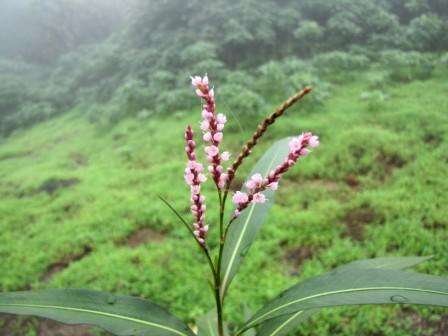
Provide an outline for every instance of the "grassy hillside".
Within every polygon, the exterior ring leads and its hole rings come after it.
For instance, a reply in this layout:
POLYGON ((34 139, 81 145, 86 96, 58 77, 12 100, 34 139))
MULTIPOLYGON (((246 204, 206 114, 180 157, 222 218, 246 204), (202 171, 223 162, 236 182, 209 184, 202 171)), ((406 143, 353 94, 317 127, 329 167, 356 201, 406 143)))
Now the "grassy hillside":
MULTIPOLYGON (((123 120, 111 129, 104 129, 87 121, 80 110, 75 110, 10 137, 0 144, 0 270, 2 291, 54 287, 80 287, 144 296, 162 304, 189 321, 212 308, 213 304, 206 288, 206 266, 187 233, 156 196, 162 195, 171 201, 188 216, 188 190, 183 181, 184 158, 182 135, 185 123, 198 124, 200 103, 197 108, 188 113, 174 113, 170 116, 123 120)), ((390 255, 433 255, 434 259, 420 268, 422 272, 448 275, 448 220, 446 214, 448 199, 448 90, 447 73, 438 69, 432 79, 401 84, 385 84, 381 98, 371 94, 370 73, 357 74, 353 80, 334 83, 332 95, 323 107, 312 112, 296 106, 273 127, 251 159, 252 164, 272 139, 311 130, 320 136, 322 145, 287 175, 267 222, 247 257, 230 291, 225 312, 235 320, 242 321, 243 305, 247 302, 253 310, 287 286, 354 259, 390 255)), ((301 329, 304 335, 446 335, 448 320, 447 310, 406 307, 327 309, 301 329)), ((225 146, 235 154, 255 126, 256 118, 237 120, 228 114, 231 126, 225 136, 225 146)), ((35 321, 19 322, 20 326, 9 326, 12 335, 20 335, 40 328, 35 321)), ((216 241, 216 209, 209 207, 208 217, 212 233, 211 241, 216 241)))

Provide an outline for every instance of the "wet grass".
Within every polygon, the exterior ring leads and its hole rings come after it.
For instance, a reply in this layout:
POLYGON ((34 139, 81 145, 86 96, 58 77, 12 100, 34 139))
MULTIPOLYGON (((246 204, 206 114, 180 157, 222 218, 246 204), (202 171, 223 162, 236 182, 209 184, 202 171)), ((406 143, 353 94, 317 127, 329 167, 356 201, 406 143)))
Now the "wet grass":
MULTIPOLYGON (((81 287, 146 297, 162 304, 188 321, 212 309, 213 301, 206 289, 207 266, 185 230, 158 199, 161 194, 188 216, 188 191, 183 182, 184 157, 182 135, 186 122, 196 124, 200 112, 177 114, 170 117, 123 121, 110 130, 101 129, 87 122, 80 111, 73 112, 12 136, 0 144, 0 291, 55 287, 81 287)), ((287 286, 355 259, 391 255, 433 255, 434 259, 419 269, 425 273, 448 275, 448 222, 446 208, 448 201, 448 121, 448 74, 439 71, 431 80, 387 85, 385 90, 389 98, 372 109, 359 96, 368 89, 363 73, 353 81, 335 85, 331 97, 321 109, 311 113, 296 107, 276 124, 250 159, 252 164, 272 139, 310 130, 321 136, 321 146, 295 168, 283 182, 274 207, 231 288, 225 311, 229 319, 241 322, 245 303, 254 310, 287 286)), ((305 335, 433 335, 446 333, 447 310, 410 307, 401 308, 389 306, 325 310, 299 330, 305 335)), ((250 125, 256 122, 241 117, 245 132, 226 133, 225 144, 234 154, 249 135, 250 125)), ((40 325, 34 320, 24 326, 21 322, 10 334, 16 335, 36 332, 40 325)), ((208 218, 212 232, 210 240, 216 239, 216 207, 210 206, 208 218)), ((250 163, 241 171, 248 172, 250 163)))

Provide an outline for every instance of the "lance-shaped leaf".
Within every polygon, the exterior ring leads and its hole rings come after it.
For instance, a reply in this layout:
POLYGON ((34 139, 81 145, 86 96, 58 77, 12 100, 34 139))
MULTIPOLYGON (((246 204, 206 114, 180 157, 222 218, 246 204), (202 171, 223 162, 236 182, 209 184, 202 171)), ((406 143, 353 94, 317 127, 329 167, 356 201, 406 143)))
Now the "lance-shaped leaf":
POLYGON ((243 328, 244 330, 257 325, 266 320, 287 314, 291 314, 304 310, 334 306, 374 304, 401 304, 405 303, 441 306, 448 307, 448 279, 440 277, 402 271, 386 269, 350 269, 342 272, 334 271, 322 276, 316 277, 294 286, 287 290, 256 313, 246 324, 243 328))
MULTIPOLYGON (((304 321, 314 314, 320 311, 320 309, 310 309, 308 310, 303 310, 290 314, 284 315, 270 319, 262 323, 258 328, 257 336, 281 336, 285 335, 304 321)), ((432 257, 386 257, 382 258, 368 259, 354 261, 348 264, 336 268, 333 272, 341 272, 353 269, 403 269, 415 266, 431 258, 432 257)))
MULTIPOLYGON (((198 336, 219 336, 219 334, 217 326, 217 314, 215 309, 209 312, 205 315, 204 315, 197 320, 198 334, 198 336)), ((224 336, 228 336, 229 334, 227 326, 228 325, 224 323, 223 327, 224 335, 224 336)))
POLYGON ((87 290, 71 289, 56 289, 50 290, 4 293, 0 293, 0 312, 5 313, 40 316, 69 324, 86 324, 98 326, 116 335, 127 336, 133 335, 172 336, 193 336, 192 331, 181 321, 159 306, 142 299, 87 290))
MULTIPOLYGON (((264 192, 267 199, 265 203, 252 204, 245 209, 237 219, 233 222, 228 231, 223 250, 223 254, 221 264, 221 298, 223 298, 224 294, 237 271, 241 262, 254 240, 256 235, 264 221, 270 208, 274 201, 274 191, 268 190, 264 192)), ((273 169, 282 162, 289 152, 288 143, 290 139, 286 138, 275 143, 262 157, 257 163, 250 174, 249 179, 254 173, 259 173, 264 177, 273 169)))
POLYGON ((259 327, 259 329, 256 335, 261 336, 281 336, 286 334, 296 327, 301 323, 319 311, 319 309, 311 309, 307 310, 301 310, 292 314, 284 315, 270 319, 262 323, 259 327))

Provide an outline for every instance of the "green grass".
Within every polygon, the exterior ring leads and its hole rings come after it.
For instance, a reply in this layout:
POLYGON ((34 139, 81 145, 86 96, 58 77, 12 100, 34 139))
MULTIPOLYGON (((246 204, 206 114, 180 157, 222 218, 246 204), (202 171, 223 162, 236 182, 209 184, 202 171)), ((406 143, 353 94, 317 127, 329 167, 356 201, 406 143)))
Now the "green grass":
MULTIPOLYGON (((79 109, 14 135, 0 144, 0 290, 5 291, 50 287, 81 287, 142 296, 164 305, 189 322, 213 308, 212 296, 207 287, 207 266, 185 229, 159 200, 157 195, 163 195, 188 216, 188 191, 183 181, 184 158, 182 135, 186 122, 197 126, 199 109, 188 113, 176 113, 171 117, 123 121, 110 130, 101 129, 87 122, 79 109), (127 238, 141 228, 149 228, 149 240, 135 247, 125 243, 127 238), (50 185, 58 189, 51 193, 45 191, 50 185), (62 187, 58 181, 72 181, 62 187)), ((420 271, 448 276, 448 219, 446 209, 448 202, 448 123, 447 74, 439 72, 430 80, 385 86, 388 99, 371 106, 359 96, 368 89, 367 74, 359 74, 356 80, 336 85, 325 107, 315 112, 308 112, 296 107, 270 129, 269 133, 242 170, 243 176, 272 140, 307 130, 320 134, 321 145, 282 180, 276 204, 230 289, 225 313, 230 320, 241 322, 245 304, 254 310, 288 286, 355 259, 391 255, 433 255, 434 259, 420 267, 420 271)), ((300 329, 303 335, 428 335, 440 328, 441 321, 448 318, 446 310, 388 306, 325 310, 300 329)), ((225 134, 225 145, 235 154, 257 121, 242 119, 245 132, 235 127, 225 134)), ((210 240, 216 241, 216 208, 209 204, 208 220, 212 231, 210 240)), ((210 187, 208 200, 214 196, 210 187)))

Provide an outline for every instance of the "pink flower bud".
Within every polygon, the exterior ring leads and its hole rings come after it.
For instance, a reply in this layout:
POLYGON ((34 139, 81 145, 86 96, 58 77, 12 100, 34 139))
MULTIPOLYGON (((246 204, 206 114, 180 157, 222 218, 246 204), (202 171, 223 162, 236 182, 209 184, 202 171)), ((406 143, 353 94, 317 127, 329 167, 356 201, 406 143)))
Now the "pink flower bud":
POLYGON ((227 121, 227 119, 225 115, 221 113, 220 112, 217 116, 217 122, 221 124, 225 124, 227 121))
POLYGON ((193 184, 194 176, 192 173, 189 173, 184 175, 186 183, 189 185, 192 185, 193 184))
POLYGON ((300 137, 294 137, 289 143, 290 152, 291 151, 295 151, 299 150, 302 146, 302 139, 301 141, 300 137))
POLYGON ((197 87, 197 86, 202 84, 202 80, 200 76, 191 76, 190 79, 191 77, 191 82, 193 86, 197 87))
POLYGON ((260 193, 255 193, 253 196, 253 202, 256 203, 265 203, 266 199, 264 194, 260 193))
POLYGON ((223 133, 219 132, 217 134, 216 132, 213 136, 214 141, 218 142, 218 143, 222 141, 223 137, 223 133))
POLYGON ((274 191, 278 189, 278 182, 273 182, 269 184, 268 185, 267 187, 272 190, 274 190, 274 191))
POLYGON ((212 137, 211 133, 209 132, 205 133, 203 136, 203 140, 207 142, 211 141, 212 137))
POLYGON ((211 158, 212 157, 216 156, 219 152, 219 151, 218 147, 217 147, 213 145, 211 146, 209 146, 205 147, 205 151, 207 155, 208 154, 211 158))
POLYGON ((314 136, 314 135, 310 137, 309 142, 309 146, 313 148, 317 147, 319 144, 319 140, 318 136, 314 136))
POLYGON ((300 156, 307 156, 309 154, 309 150, 306 148, 302 148, 299 153, 300 156))
POLYGON ((252 180, 248 180, 250 181, 247 181, 245 185, 246 185, 246 187, 250 190, 252 190, 256 188, 256 183, 252 180))
POLYGON ((210 126, 210 124, 208 120, 202 120, 201 124, 200 122, 200 127, 202 131, 208 131, 210 126))
POLYGON ((243 192, 237 191, 233 196, 232 200, 236 205, 248 202, 248 196, 247 194, 243 192))
POLYGON ((255 174, 251 177, 252 182, 253 181, 257 184, 261 184, 263 182, 263 178, 261 174, 257 173, 255 174))
POLYGON ((226 151, 221 154, 221 159, 224 161, 228 161, 230 158, 230 153, 226 151))
POLYGON ((198 97, 202 97, 201 98, 205 96, 205 95, 200 89, 196 89, 195 92, 198 97))

